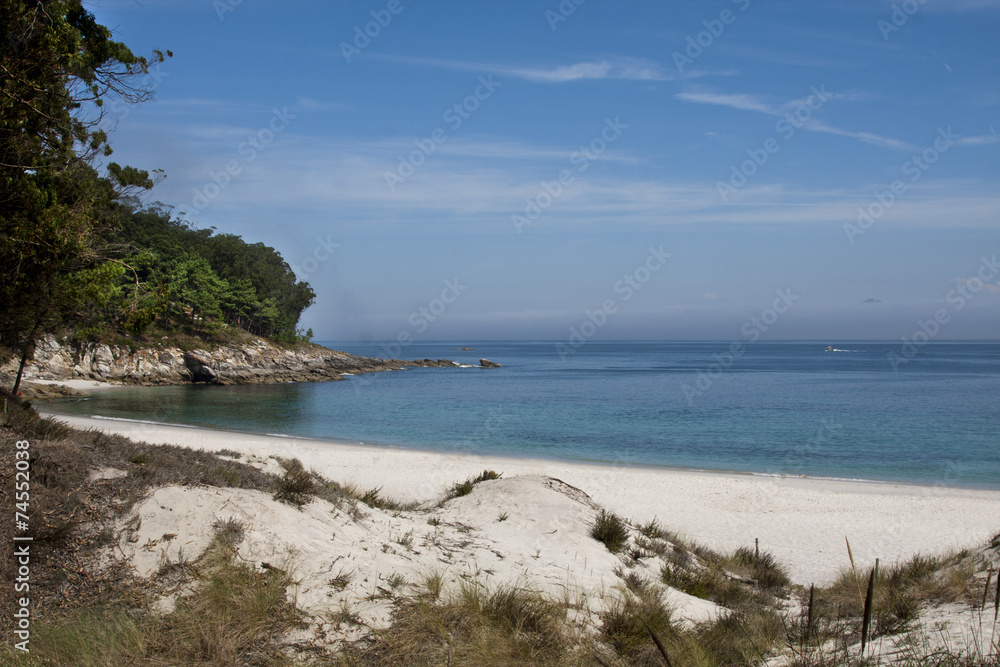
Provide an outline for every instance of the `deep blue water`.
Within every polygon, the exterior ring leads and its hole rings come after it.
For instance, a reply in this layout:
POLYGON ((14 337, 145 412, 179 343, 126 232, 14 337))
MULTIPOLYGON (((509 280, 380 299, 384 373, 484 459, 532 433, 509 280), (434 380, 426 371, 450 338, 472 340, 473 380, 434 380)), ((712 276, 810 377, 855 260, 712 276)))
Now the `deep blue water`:
MULTIPOLYGON (((83 401, 55 401, 50 407, 65 412, 220 427, 238 430, 454 451, 774 474, 788 474, 1000 488, 1000 343, 931 343, 894 369, 888 354, 901 355, 900 343, 839 343, 837 352, 824 352, 827 343, 759 343, 747 345, 735 359, 726 356, 729 343, 589 343, 562 358, 554 343, 460 342, 409 345, 401 358, 444 358, 475 365, 482 356, 504 365, 503 369, 416 369, 351 377, 342 382, 271 385, 162 387, 125 389, 83 401)), ((378 344, 328 343, 329 347, 365 356, 387 356, 378 344)))

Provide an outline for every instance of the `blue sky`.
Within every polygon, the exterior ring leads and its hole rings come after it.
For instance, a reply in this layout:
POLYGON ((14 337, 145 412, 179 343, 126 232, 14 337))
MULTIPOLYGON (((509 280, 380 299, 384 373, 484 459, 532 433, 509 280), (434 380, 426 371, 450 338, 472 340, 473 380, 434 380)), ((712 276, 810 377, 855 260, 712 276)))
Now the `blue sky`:
POLYGON ((116 161, 167 172, 152 196, 199 225, 273 245, 319 295, 301 322, 321 340, 567 339, 587 321, 588 339, 746 339, 747 323, 765 313, 764 339, 909 339, 937 316, 936 340, 1000 338, 1000 170, 1000 0, 879 2, 723 0, 713 2, 512 1, 492 3, 416 0, 321 3, 250 0, 104 0, 91 10, 134 50, 169 49, 175 54, 154 73, 155 102, 110 112, 116 161), (779 290, 795 299, 771 314, 779 290))

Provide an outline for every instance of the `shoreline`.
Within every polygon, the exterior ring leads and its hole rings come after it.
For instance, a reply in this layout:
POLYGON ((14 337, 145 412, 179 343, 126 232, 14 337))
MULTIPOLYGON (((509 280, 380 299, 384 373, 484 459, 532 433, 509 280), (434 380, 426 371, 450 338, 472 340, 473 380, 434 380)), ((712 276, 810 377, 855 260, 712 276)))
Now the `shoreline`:
MULTIPOLYGON (((517 461, 536 462, 542 464, 591 466, 606 468, 645 470, 684 474, 772 479, 785 483, 801 480, 808 483, 817 482, 852 485, 856 484, 905 489, 955 492, 990 493, 1000 494, 1000 488, 903 480, 886 480, 801 474, 797 475, 740 470, 697 468, 638 462, 618 462, 596 459, 552 458, 541 456, 520 456, 512 454, 486 454, 454 449, 438 449, 417 445, 360 441, 256 431, 222 427, 96 415, 81 415, 53 410, 47 405, 35 405, 35 409, 42 415, 59 418, 76 418, 99 421, 146 424, 152 426, 173 427, 187 429, 199 429, 242 436, 274 438, 335 446, 357 447, 432 455, 436 454, 465 456, 517 461)), ((124 385, 102 385, 101 390, 128 386, 124 385)))
POLYGON ((766 475, 536 459, 436 451, 250 433, 193 426, 65 415, 42 409, 43 413, 76 427, 111 432, 155 444, 172 444, 210 451, 228 448, 246 456, 299 458, 304 465, 333 480, 363 489, 380 488, 384 496, 423 503, 436 502, 451 485, 492 468, 507 478, 538 474, 554 477, 585 492, 600 505, 630 520, 644 522, 654 518, 680 535, 723 551, 754 544, 755 539, 789 568, 793 581, 804 584, 829 582, 849 564, 845 542, 849 538, 858 567, 867 567, 878 557, 886 564, 912 556, 980 546, 1000 532, 1000 491, 810 477, 779 477, 766 475))

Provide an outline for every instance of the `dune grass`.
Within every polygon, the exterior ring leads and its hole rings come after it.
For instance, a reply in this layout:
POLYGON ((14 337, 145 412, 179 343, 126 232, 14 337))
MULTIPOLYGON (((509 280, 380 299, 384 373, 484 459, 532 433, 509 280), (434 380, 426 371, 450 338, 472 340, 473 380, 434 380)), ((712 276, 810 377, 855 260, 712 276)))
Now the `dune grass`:
POLYGON ((593 538, 603 543, 610 552, 617 553, 624 549, 630 539, 630 531, 627 523, 617 514, 602 509, 595 518, 591 532, 593 538))
POLYGON ((471 477, 462 482, 455 483, 446 494, 445 501, 468 495, 472 492, 476 484, 486 481, 500 479, 503 473, 498 473, 492 470, 484 470, 481 474, 475 477, 471 477))
POLYGON ((513 585, 490 587, 473 583, 463 583, 457 592, 446 598, 439 598, 438 581, 434 579, 434 590, 404 602, 399 608, 390 629, 376 631, 369 639, 347 646, 336 664, 366 666, 397 665, 431 666, 444 665, 462 666, 537 665, 562 666, 596 664, 587 653, 587 646, 568 619, 565 606, 536 592, 513 585))
MULTIPOLYGON (((275 499, 300 508, 309 503, 314 498, 321 498, 339 507, 343 507, 345 503, 361 503, 369 507, 391 511, 410 511, 416 509, 417 503, 407 503, 381 495, 381 488, 373 488, 363 492, 350 485, 342 485, 325 477, 315 470, 306 470, 299 459, 277 458, 278 463, 285 470, 284 474, 276 479, 273 485, 275 499)), ((357 519, 361 514, 353 512, 357 519)))
POLYGON ((198 562, 199 576, 190 583, 193 592, 180 598, 172 612, 162 616, 155 613, 147 598, 141 606, 129 605, 125 598, 112 599, 103 606, 71 608, 34 620, 29 656, 18 655, 8 648, 0 653, 0 658, 13 665, 68 665, 92 667, 117 667, 123 665, 229 665, 248 664, 276 666, 290 664, 280 640, 285 633, 299 625, 299 614, 286 596, 286 588, 291 582, 288 574, 274 568, 261 572, 236 557, 235 548, 242 536, 243 526, 234 521, 217 522, 215 540, 198 562))

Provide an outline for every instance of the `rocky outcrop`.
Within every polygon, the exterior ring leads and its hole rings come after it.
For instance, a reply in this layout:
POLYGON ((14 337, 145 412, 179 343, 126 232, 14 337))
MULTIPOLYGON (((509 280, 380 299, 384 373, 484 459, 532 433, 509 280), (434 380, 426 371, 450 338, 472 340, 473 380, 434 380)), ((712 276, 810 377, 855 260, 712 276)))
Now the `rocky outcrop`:
MULTIPOLYGON (((146 385, 168 385, 194 382, 224 384, 299 382, 343 380, 343 375, 402 369, 406 367, 456 367, 455 363, 446 359, 407 361, 360 357, 314 345, 291 349, 279 347, 261 339, 239 346, 223 346, 185 350, 165 343, 164 347, 132 349, 128 347, 103 344, 88 344, 77 348, 62 344, 53 337, 49 336, 38 343, 33 358, 25 367, 24 380, 47 380, 51 381, 88 380, 146 385)), ((11 379, 16 372, 17 360, 13 359, 0 368, 11 379)))
POLYGON ((498 368, 502 367, 500 363, 493 362, 485 358, 480 360, 480 366, 484 368, 498 368))
POLYGON ((201 351, 187 351, 184 355, 184 365, 190 372, 194 382, 214 382, 217 378, 215 373, 211 367, 213 360, 210 356, 201 351))

